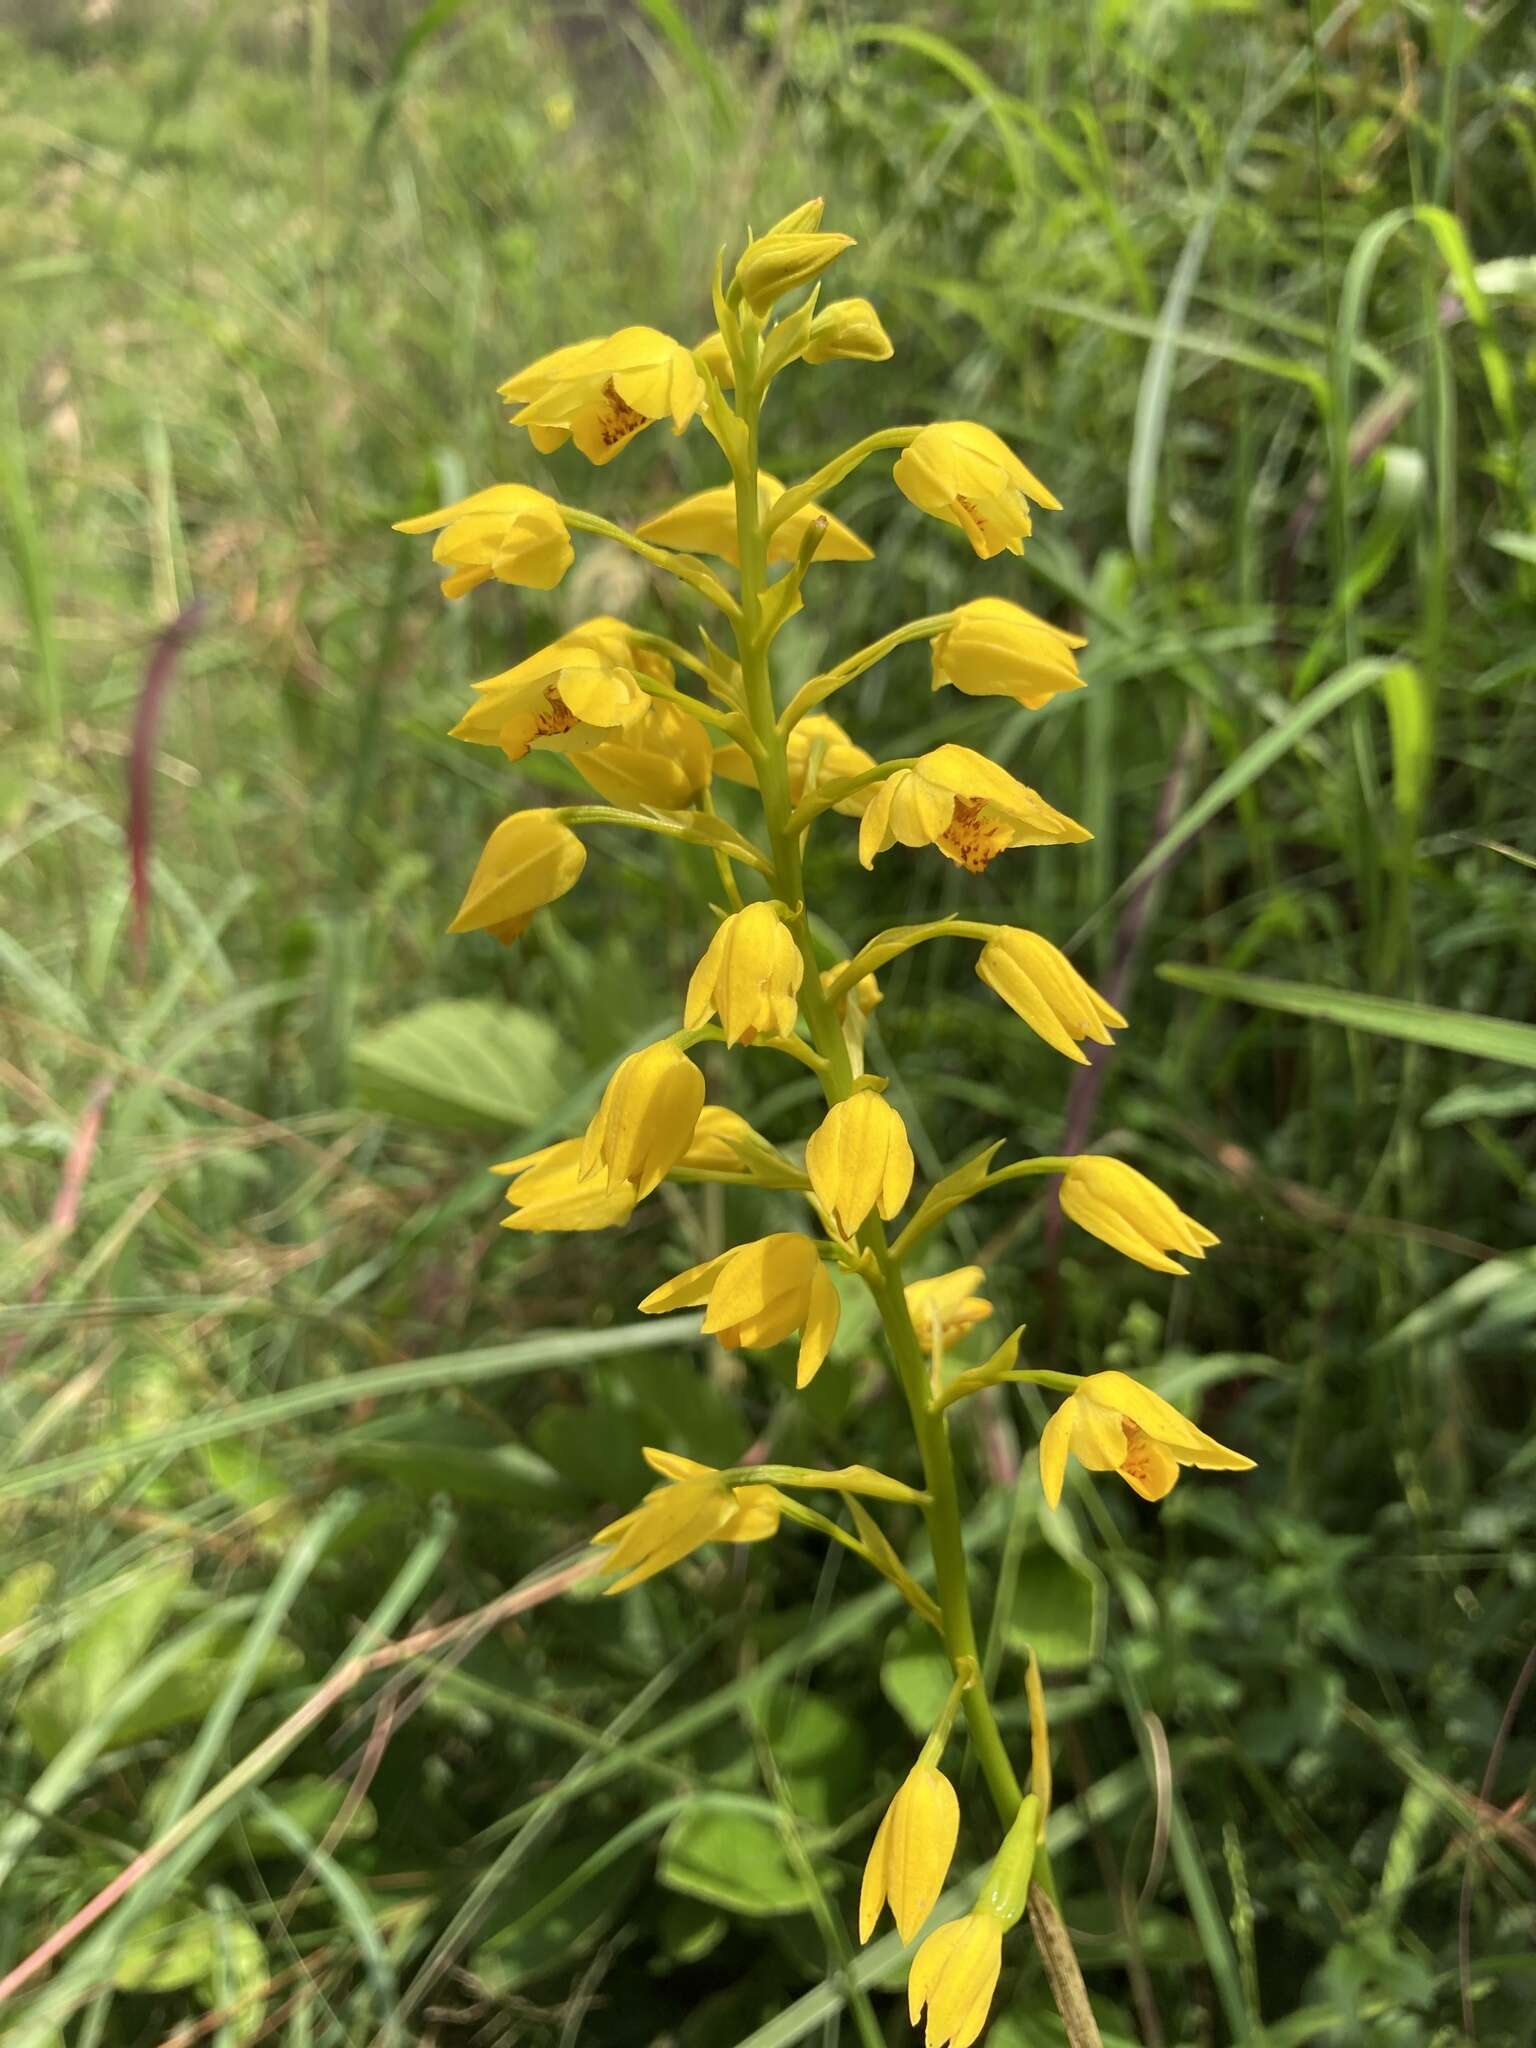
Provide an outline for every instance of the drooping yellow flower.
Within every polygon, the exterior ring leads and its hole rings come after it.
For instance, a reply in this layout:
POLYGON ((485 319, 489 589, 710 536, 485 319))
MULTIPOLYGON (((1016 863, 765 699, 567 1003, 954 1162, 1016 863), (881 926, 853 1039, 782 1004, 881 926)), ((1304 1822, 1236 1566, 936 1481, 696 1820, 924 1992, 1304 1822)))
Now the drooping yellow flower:
POLYGON ((983 948, 975 968, 980 979, 1053 1048, 1082 1065, 1088 1062, 1076 1043, 1084 1038, 1109 1046, 1112 1030, 1126 1028, 1126 1019, 1085 981, 1065 955, 1040 935, 1020 928, 1006 927, 998 930, 983 948))
MULTIPOLYGON (((859 775, 876 766, 874 757, 850 739, 843 727, 833 717, 813 712, 801 718, 785 742, 790 798, 797 805, 808 791, 859 775)), ((752 787, 758 786, 755 766, 746 749, 732 742, 715 750, 713 769, 728 779, 752 787)), ((874 791, 868 786, 839 801, 833 808, 843 815, 862 816, 874 791)))
POLYGON ((913 768, 898 771, 876 786, 860 825, 859 858, 869 868, 876 856, 898 842, 911 848, 933 843, 948 859, 977 874, 997 855, 1012 847, 1072 843, 1089 839, 1091 834, 991 761, 968 748, 948 743, 922 756, 913 768))
POLYGON ((727 1349, 769 1348, 799 1330, 801 1336, 795 1384, 807 1386, 823 1363, 836 1331, 840 1308, 837 1293, 813 1240, 797 1233, 776 1233, 734 1249, 690 1269, 653 1291, 638 1305, 643 1313, 660 1313, 683 1307, 707 1305, 703 1329, 727 1349))
POLYGON ((920 1760, 898 1790, 879 1825, 864 1872, 859 1903, 859 1939, 867 1943, 888 1900, 902 1943, 909 1943, 932 1911, 942 1891, 957 1845, 960 1815, 955 1789, 934 1764, 920 1760))
POLYGON ((872 304, 862 297, 836 301, 820 310, 812 321, 809 339, 802 360, 813 365, 839 359, 877 362, 890 359, 894 353, 893 346, 872 304))
POLYGON ((985 1280, 982 1267, 971 1265, 909 1284, 904 1291, 909 1314, 925 1351, 930 1351, 936 1342, 943 1351, 993 1314, 993 1303, 974 1292, 985 1280))
POLYGON ((882 1093, 862 1089, 831 1107, 806 1146, 806 1170, 819 1203, 843 1238, 852 1239, 873 1208, 887 1221, 897 1214, 910 1193, 916 1165, 903 1120, 882 1093))
POLYGON ((754 902, 723 920, 692 975, 685 997, 684 1024, 691 1031, 718 1014, 728 1045, 752 1043, 759 1035, 786 1036, 793 1031, 797 1013, 797 995, 804 973, 803 957, 773 903, 754 902))
POLYGON ((499 746, 511 760, 519 760, 534 748, 572 754, 604 744, 632 729, 645 715, 652 702, 628 667, 614 665, 600 651, 572 636, 563 638, 506 671, 474 685, 477 702, 451 730, 451 737, 478 744, 499 746))
POLYGON ((411 535, 439 530, 432 557, 452 571, 440 588, 445 599, 457 599, 492 577, 507 584, 547 590, 558 584, 575 558, 569 535, 556 503, 538 489, 500 483, 428 514, 394 523, 394 530, 411 535))
POLYGON ((951 685, 973 697, 1007 697, 1031 709, 1038 709, 1057 694, 1084 687, 1073 654, 1087 642, 1056 627, 1022 607, 1000 598, 983 597, 957 607, 952 624, 934 640, 932 648, 933 689, 951 685))
POLYGON ((735 279, 752 311, 760 317, 769 311, 778 298, 815 280, 855 240, 844 234, 801 229, 786 229, 782 224, 750 242, 736 265, 735 279))
POLYGON ((772 1538, 779 1526, 780 1508, 771 1487, 749 1485, 731 1489, 714 1468, 674 1454, 646 1447, 644 1458, 668 1482, 652 1490, 638 1507, 596 1533, 593 1543, 615 1546, 609 1567, 625 1575, 604 1589, 609 1594, 617 1594, 663 1571, 709 1541, 748 1543, 772 1538))
POLYGON ((585 1140, 573 1137, 494 1167, 491 1171, 512 1176, 506 1196, 513 1213, 502 1220, 502 1228, 531 1232, 586 1231, 616 1227, 628 1221, 636 1202, 635 1188, 624 1180, 609 1188, 599 1178, 582 1176, 580 1163, 585 1140))
POLYGON ((980 1907, 963 1918, 943 1925, 926 1938, 913 1960, 908 1983, 909 2018, 914 2027, 927 2006, 926 2048, 970 2048, 985 2027, 1000 1972, 1003 1922, 980 1907))
POLYGON ((705 1079, 697 1066, 670 1040, 661 1040, 622 1060, 610 1079, 583 1141, 581 1173, 604 1178, 609 1189, 628 1182, 638 1200, 647 1196, 689 1149, 704 1101, 705 1079))
POLYGON ((1077 1224, 1132 1259, 1155 1270, 1182 1276, 1187 1270, 1168 1254, 1172 1252, 1202 1260, 1205 1248, 1220 1243, 1216 1235, 1179 1209, 1169 1196, 1136 1169, 1115 1158, 1086 1154, 1073 1158, 1063 1174, 1059 1198, 1062 1211, 1077 1224))
POLYGON ((538 451, 549 454, 570 438, 593 464, 605 465, 638 433, 655 421, 670 417, 675 433, 681 434, 704 400, 704 386, 690 351, 662 332, 646 326, 632 326, 553 351, 505 381, 499 388, 502 399, 520 408, 512 414, 512 425, 525 427, 538 451))
POLYGON ((571 757, 578 772, 611 803, 622 806, 644 806, 665 810, 684 810, 709 783, 714 765, 714 751, 707 729, 675 704, 651 699, 641 717, 603 744, 587 748, 571 757))
POLYGON ((483 851, 459 910, 448 929, 455 933, 483 930, 508 945, 526 928, 535 911, 562 896, 575 884, 585 866, 586 848, 553 809, 537 808, 511 814, 495 828, 483 851))
MULTIPOLYGON (((655 544, 694 553, 715 555, 738 567, 740 558, 734 487, 726 485, 700 492, 647 519, 636 529, 639 537, 655 544)), ((860 562, 873 559, 873 551, 853 531, 818 504, 810 504, 783 522, 770 537, 767 553, 770 565, 795 560, 806 534, 818 518, 828 522, 813 559, 820 561, 860 562)), ((759 503, 764 517, 784 493, 783 483, 765 472, 759 472, 759 503)))
POLYGON ((1171 1404, 1123 1372, 1110 1370, 1088 1376, 1050 1417, 1040 1441, 1040 1476, 1046 1499, 1053 1508, 1059 1503, 1069 1452, 1091 1471, 1115 1471, 1145 1500, 1162 1500, 1176 1483, 1180 1466, 1236 1471, 1253 1469, 1254 1461, 1219 1444, 1180 1414, 1171 1404))
POLYGON ((1032 530, 1027 500, 1051 510, 1061 510, 1059 502, 992 430, 972 421, 951 421, 925 427, 900 454, 892 471, 898 487, 912 503, 943 522, 962 528, 978 557, 988 560, 1004 550, 1022 555, 1022 541, 1032 530))

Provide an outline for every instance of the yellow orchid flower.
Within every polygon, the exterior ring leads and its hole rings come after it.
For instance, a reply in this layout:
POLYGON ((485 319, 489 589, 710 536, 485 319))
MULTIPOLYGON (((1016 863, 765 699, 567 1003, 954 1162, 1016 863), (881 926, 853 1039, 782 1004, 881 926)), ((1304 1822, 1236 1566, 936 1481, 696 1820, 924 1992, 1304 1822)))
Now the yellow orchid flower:
POLYGON ((525 929, 535 911, 565 894, 580 877, 586 861, 586 848, 552 809, 537 808, 511 814, 496 827, 481 854, 463 902, 448 930, 455 933, 482 930, 508 944, 525 929))
POLYGON ((711 780, 716 754, 705 726, 672 703, 650 699, 642 715, 611 738, 571 755, 577 772, 613 805, 671 810, 686 809, 711 780))
POLYGON ((602 654, 574 639, 560 640, 513 667, 474 686, 478 700, 451 730, 450 736, 472 743, 498 746, 515 761, 535 748, 573 754, 611 740, 637 725, 652 703, 628 668, 610 665, 602 654))
POLYGON ((1045 1498, 1053 1508, 1059 1503, 1069 1452, 1091 1471, 1116 1471, 1143 1499, 1162 1500, 1174 1486, 1181 1466, 1236 1471, 1253 1469, 1254 1461, 1225 1447, 1193 1425, 1168 1402, 1123 1372, 1109 1370, 1088 1376, 1052 1415, 1040 1437, 1040 1475, 1045 1498))
POLYGON ((816 1198, 841 1236, 851 1240, 874 1207, 887 1221, 896 1215, 909 1196, 916 1166, 903 1120, 882 1094, 866 1089, 855 1093, 830 1108, 806 1146, 806 1169, 816 1198))
MULTIPOLYGON (((735 490, 730 484, 699 492, 644 521, 637 529, 638 537, 656 544, 693 553, 711 554, 739 567, 740 557, 735 490)), ((817 519, 828 522, 813 559, 820 561, 860 562, 873 559, 873 550, 853 531, 818 504, 810 504, 783 522, 770 537, 767 554, 770 565, 795 560, 805 536, 817 519)), ((781 481, 762 471, 757 482, 759 502, 764 519, 785 491, 781 481)))
POLYGON ((935 690, 950 684, 969 696, 1005 697, 1036 710, 1057 694, 1084 687, 1073 654, 1087 642, 1056 627, 1022 607, 1000 598, 984 597, 956 607, 951 625, 934 639, 932 650, 932 685, 935 690))
POLYGON ((993 431, 972 421, 951 421, 924 427, 898 457, 892 475, 904 495, 921 510, 964 531, 978 557, 988 560, 1004 550, 1022 555, 1022 541, 1032 530, 1027 500, 1051 510, 1061 510, 1059 502, 993 431))
POLYGON ((797 995, 804 973, 804 960, 777 907, 757 901, 723 920, 690 978, 684 1005, 684 1027, 693 1030, 718 1014, 728 1045, 751 1043, 760 1035, 786 1036, 794 1030, 797 1013, 797 995))
POLYGON ((863 1875, 859 1905, 859 1939, 867 1943, 888 1901, 903 1944, 911 1941, 931 1913, 943 1889, 958 1840, 960 1813, 955 1789, 934 1763, 920 1759, 898 1790, 879 1825, 863 1875))
POLYGON ((1040 935, 1020 928, 1004 927, 986 942, 975 967, 979 977, 1050 1046, 1081 1065, 1088 1062, 1076 1043, 1086 1038, 1104 1046, 1112 1043, 1111 1030, 1126 1028, 1126 1019, 1085 981, 1065 955, 1040 935))
POLYGON ((894 353, 893 345, 872 304, 864 298, 851 298, 833 302, 819 311, 812 321, 809 340, 803 354, 803 361, 813 365, 835 360, 878 362, 890 359, 894 353))
POLYGON ((610 1568, 625 1575, 604 1589, 609 1595, 620 1593, 667 1569, 708 1541, 748 1543, 772 1538, 780 1523, 780 1509, 772 1487, 747 1485, 732 1489, 713 1468, 675 1454, 646 1447, 644 1456, 653 1469, 662 1474, 666 1483, 652 1490, 638 1507, 594 1534, 593 1543, 614 1546, 610 1568))
POLYGON ((694 346, 693 353, 696 363, 705 368, 713 375, 722 390, 734 389, 734 370, 728 345, 720 332, 715 330, 694 346))
POLYGON ((979 1908, 961 1919, 944 1924, 926 1938, 914 1959, 908 1981, 909 2018, 914 2028, 927 2007, 926 2048, 970 2048, 985 2027, 1000 1974, 1003 1922, 994 1915, 979 1908))
POLYGON ((727 1349, 770 1348, 798 1330, 801 1334, 796 1381, 798 1388, 809 1384, 823 1363, 837 1328, 840 1302, 814 1241, 797 1233, 777 1233, 739 1247, 693 1267, 652 1292, 638 1305, 643 1313, 663 1313, 677 1308, 707 1305, 703 1329, 727 1349))
POLYGON ((663 1040, 625 1058, 615 1069, 584 1137, 580 1171, 585 1177, 605 1173, 608 1189, 627 1182, 638 1200, 647 1196, 689 1149, 704 1101, 706 1083, 698 1067, 670 1040, 663 1040))
POLYGON ((868 869, 879 854, 898 842, 912 848, 932 843, 949 859, 973 873, 980 873, 997 854, 1014 847, 1082 842, 1093 836, 1086 829, 1050 806, 1039 795, 972 749, 948 743, 922 756, 913 768, 898 771, 876 786, 861 822, 859 860, 868 869))
POLYGON ((528 1232, 588 1231, 612 1228, 627 1222, 637 1201, 634 1187, 624 1180, 609 1188, 596 1178, 582 1175, 581 1166, 584 1138, 571 1138, 494 1167, 492 1172, 512 1176, 506 1196, 513 1213, 502 1220, 502 1228, 528 1232))
POLYGON ((935 1344, 943 1351, 993 1314, 993 1303, 974 1292, 985 1280, 982 1267, 970 1265, 906 1285, 904 1292, 909 1314, 925 1351, 931 1351, 935 1344))
POLYGON ((535 488, 499 483, 436 511, 394 523, 393 530, 410 535, 438 531, 432 558, 452 571, 440 588, 444 597, 453 601, 490 579, 545 591, 558 584, 575 558, 569 535, 556 502, 535 488))
POLYGON ((632 326, 554 351, 501 383, 501 398, 521 408, 512 414, 512 425, 526 428, 540 453, 551 453, 569 438, 594 465, 605 465, 638 433, 658 419, 671 418, 675 434, 681 434, 703 402, 705 388, 690 351, 662 332, 646 326, 632 326))
POLYGON ((1059 1198, 1062 1211, 1077 1224, 1135 1261, 1158 1271, 1183 1276, 1187 1270, 1168 1254, 1174 1251, 1201 1260, 1207 1247, 1220 1243, 1217 1236, 1184 1212, 1153 1182, 1122 1160, 1086 1153, 1073 1158, 1063 1174, 1059 1198))

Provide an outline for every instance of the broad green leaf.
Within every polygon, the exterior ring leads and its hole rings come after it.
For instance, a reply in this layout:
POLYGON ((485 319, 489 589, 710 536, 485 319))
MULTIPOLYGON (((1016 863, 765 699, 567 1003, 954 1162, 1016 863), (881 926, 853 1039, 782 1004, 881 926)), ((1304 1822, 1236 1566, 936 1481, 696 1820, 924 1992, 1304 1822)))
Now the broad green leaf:
POLYGON ((954 1679, 948 1659, 932 1628, 914 1615, 888 1635, 880 1669, 880 1689, 915 1737, 925 1740, 943 1707, 954 1679))
POLYGON ((431 1496, 442 1491, 457 1500, 488 1502, 515 1509, 547 1512, 572 1506, 569 1489, 558 1473, 539 1454, 515 1442, 487 1446, 485 1427, 468 1417, 441 1410, 419 1410, 408 1415, 386 1417, 345 1434, 334 1447, 339 1464, 375 1472, 411 1490, 431 1496))
POLYGON ((366 1106, 434 1125, 491 1132, 528 1128, 548 1121, 569 1093, 571 1073, 558 1032, 546 1019, 508 1005, 475 999, 435 1001, 358 1036, 351 1049, 359 1096, 366 1106))
POLYGON ((1043 1543, 1029 1547, 1020 1559, 1013 1604, 1006 1625, 1006 1640, 1020 1652, 1033 1648, 1043 1668, 1078 1668, 1097 1656, 1102 1638, 1104 1598, 1102 1582, 1096 1571, 1073 1564, 1043 1543))
POLYGON ((191 1555, 183 1554, 125 1586, 83 1627, 44 1674, 27 1688, 16 1711, 35 1748, 46 1758, 54 1757, 71 1736, 94 1720, 114 1696, 122 1679, 138 1665, 190 1576, 191 1555))
POLYGON ((1166 964, 1157 970, 1163 979, 1201 993, 1425 1045, 1536 1069, 1536 1026, 1513 1020, 1445 1009, 1370 994, 1211 969, 1166 964))
POLYGON ((808 1910, 814 1902, 814 1891, 795 1869, 784 1846, 778 1826, 770 1819, 743 1812, 737 1802, 723 1806, 705 1796, 673 1822, 662 1842, 657 1872, 660 1883, 669 1889, 746 1917, 774 1917, 808 1910))
MULTIPOLYGON (((246 1819, 241 1834, 242 1844, 256 1857, 291 1853, 287 1834, 269 1818, 266 1809, 273 1809, 307 1837, 315 1842, 325 1839, 349 1795, 349 1786, 340 1779, 310 1775, 276 1786, 269 1792, 262 1806, 254 1809, 246 1819)), ((349 1813, 343 1839, 367 1840, 377 1832, 377 1814, 367 1798, 358 1801, 349 1813)))

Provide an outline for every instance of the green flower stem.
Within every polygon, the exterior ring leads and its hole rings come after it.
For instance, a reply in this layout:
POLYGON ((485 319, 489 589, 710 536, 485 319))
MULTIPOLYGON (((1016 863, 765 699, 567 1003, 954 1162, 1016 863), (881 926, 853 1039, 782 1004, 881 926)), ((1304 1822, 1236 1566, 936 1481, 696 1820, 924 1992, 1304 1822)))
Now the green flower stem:
POLYGON ((864 788, 872 786, 916 765, 917 757, 904 757, 885 762, 851 777, 842 778, 819 787, 807 794, 792 813, 787 823, 787 831, 796 839, 818 818, 834 808, 840 802, 864 788))
POLYGON ((842 687, 856 679, 898 647, 920 640, 930 641, 952 625, 956 614, 950 612, 924 617, 895 629, 851 655, 832 669, 810 679, 795 695, 777 721, 781 736, 788 738, 802 718, 842 687))
MULTIPOLYGON (((919 426, 904 426, 879 431, 856 443, 778 499, 768 513, 765 538, 770 537, 779 526, 815 501, 820 494, 840 482, 872 454, 888 449, 903 449, 922 431, 919 426)), ((745 339, 754 356, 754 372, 751 402, 754 410, 760 401, 756 373, 756 337, 746 335, 745 339)), ((748 394, 739 388, 738 395, 745 403, 748 394)))
POLYGON ((628 530, 602 516, 560 503, 558 510, 568 528, 613 541, 689 585, 724 614, 737 627, 740 623, 740 609, 722 583, 694 557, 662 548, 642 540, 628 530))
POLYGON ((971 920, 947 919, 925 926, 912 927, 910 938, 896 952, 882 951, 879 937, 863 948, 846 963, 828 987, 828 996, 835 1004, 868 973, 922 943, 935 938, 962 937, 985 944, 1003 927, 971 920))
POLYGON ((742 720, 739 713, 720 711, 642 672, 636 672, 634 678, 640 689, 650 698, 671 704, 699 721, 725 732, 734 739, 739 739, 742 720))
MULTIPOLYGON (((741 613, 737 636, 747 714, 763 747, 757 773, 778 896, 793 909, 787 923, 806 964, 799 997, 802 1016, 825 1065, 821 1078, 828 1103, 835 1104, 853 1093, 854 1076, 837 1014, 823 987, 805 904, 799 835, 794 822, 784 738, 778 729, 762 616, 768 540, 759 506, 760 337, 753 323, 744 323, 736 396, 744 432, 742 453, 733 468, 741 564, 741 613)), ((958 1675, 969 1659, 979 1675, 963 1700, 969 1732, 1001 1822, 1011 1827, 1022 1802, 1022 1792, 1006 1750, 984 1682, 969 1591, 956 1477, 946 1424, 931 1400, 927 1362, 907 1309, 902 1272, 877 1217, 868 1220, 858 1240, 873 1262, 875 1277, 865 1276, 881 1318, 918 1441, 929 1503, 926 1510, 946 1650, 958 1675)), ((776 503, 770 520, 780 522, 878 448, 905 446, 917 430, 907 427, 872 436, 776 503)), ((1054 1896, 1048 1860, 1042 1855, 1036 1877, 1054 1896)))
POLYGON ((579 804, 559 807, 556 816, 569 825, 615 824, 653 832, 713 850, 752 867, 772 879, 773 868, 757 849, 733 832, 728 840, 689 827, 685 814, 641 813, 614 806, 579 804))

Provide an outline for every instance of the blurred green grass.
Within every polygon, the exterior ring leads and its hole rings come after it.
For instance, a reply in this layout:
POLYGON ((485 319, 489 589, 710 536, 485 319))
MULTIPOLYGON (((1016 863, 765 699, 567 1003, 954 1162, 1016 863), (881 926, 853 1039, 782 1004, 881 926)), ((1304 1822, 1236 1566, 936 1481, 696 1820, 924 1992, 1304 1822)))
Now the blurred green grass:
MULTIPOLYGON (((610 1604, 559 1598, 370 1674, 252 1786, 241 1770, 351 1654, 481 1609, 538 1574, 644 1486, 639 1444, 662 1438, 722 1462, 759 1434, 811 1462, 904 1456, 863 1329, 798 1403, 776 1362, 739 1366, 630 1325, 659 1264, 712 1250, 743 1224, 730 1198, 677 1199, 600 1245, 502 1235, 486 1162, 577 1126, 612 1061, 671 1015, 703 929, 710 877, 666 849, 597 835, 586 879, 514 954, 441 934, 488 826, 565 774, 544 758, 510 771, 443 739, 468 684, 590 610, 631 610, 686 636, 674 599, 592 548, 559 591, 445 608, 389 519, 498 476, 632 518, 714 478, 705 439, 648 435, 599 479, 506 434, 496 380, 558 341, 640 319, 697 339, 716 245, 821 190, 898 345, 891 365, 804 371, 771 423, 775 471, 811 468, 860 422, 975 414, 1014 440, 1069 508, 991 584, 1083 629, 1092 689, 1034 716, 933 701, 913 649, 850 693, 846 722, 883 755, 955 737, 1003 758, 1097 834, 1082 854, 998 863, 980 883, 894 854, 865 877, 836 831, 817 842, 809 880, 837 940, 966 905, 1027 920, 1124 985, 1132 1023, 1082 1134, 1120 1142, 1224 1238, 1199 1280, 1173 1291, 1003 1201, 952 1237, 1044 1360, 1124 1365, 1189 1390, 1261 1466, 1244 1488, 1182 1487, 1156 1519, 1084 1490, 1064 1558, 1036 1532, 1031 1409, 990 1409, 967 1440, 978 1570, 997 1591, 1001 1695, 1021 1726, 1020 1645, 1050 1641, 1065 1886, 1108 2040, 1422 2044, 1529 2040, 1531 1704, 1517 1704, 1532 1615, 1533 1083, 1519 1056, 1536 986, 1532 908, 1535 32, 1519 6, 1095 6, 1028 15, 973 0, 895 20, 875 8, 346 4, 39 7, 0 12, 0 573, 4 1370, 0 1974, 217 1792, 209 1814, 16 2006, 15 2041, 767 2042, 902 2039, 890 1942, 848 1962, 849 1892, 928 1675, 893 1606, 791 1538, 610 1604), (170 686, 156 757, 150 946, 136 967, 123 836, 127 738, 153 636, 195 597, 207 607, 170 686)), ((893 967, 876 1021, 927 1171, 1002 1130, 1023 1150, 1061 1144, 1065 1083, 948 950, 929 946, 893 967)), ((867 468, 836 507, 878 550, 783 637, 798 668, 976 590, 976 564, 867 468)), ((1000 2048, 1054 2040, 1026 1962, 988 2038, 1000 2048)), ((807 1087, 739 1102, 774 1135, 803 1134, 807 1087)))

